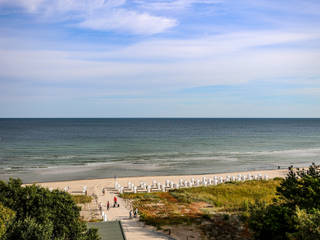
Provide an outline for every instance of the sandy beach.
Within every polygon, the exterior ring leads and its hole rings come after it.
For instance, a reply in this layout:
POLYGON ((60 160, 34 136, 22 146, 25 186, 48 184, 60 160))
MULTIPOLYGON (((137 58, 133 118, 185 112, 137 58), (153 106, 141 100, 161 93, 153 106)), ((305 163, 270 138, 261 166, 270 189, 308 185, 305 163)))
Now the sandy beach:
MULTIPOLYGON (((188 181, 193 178, 197 181, 199 179, 206 178, 221 177, 234 176, 236 177, 240 175, 245 176, 249 174, 253 175, 269 176, 267 178, 284 177, 288 171, 287 169, 281 169, 279 170, 271 170, 255 171, 237 172, 213 174, 193 175, 165 176, 147 176, 135 177, 113 178, 86 180, 79 180, 55 182, 37 183, 37 185, 51 189, 56 189, 65 190, 72 194, 82 194, 84 187, 87 191, 87 195, 94 196, 94 201, 90 205, 83 207, 81 215, 83 216, 85 220, 91 220, 97 218, 101 218, 101 212, 106 210, 106 204, 108 200, 113 205, 113 199, 118 193, 114 190, 115 182, 116 182, 122 186, 127 187, 129 182, 137 186, 142 182, 151 185, 155 181, 164 185, 167 180, 177 183, 182 179, 188 181)), ((120 208, 117 208, 109 210, 108 220, 124 219, 128 216, 130 208, 130 204, 126 203, 119 199, 120 204, 120 208)))
POLYGON ((105 188, 113 188, 115 181, 122 185, 127 185, 128 182, 134 183, 136 185, 140 184, 140 182, 144 182, 148 184, 152 184, 152 181, 155 180, 158 182, 164 183, 168 179, 173 182, 177 182, 181 179, 188 180, 192 178, 199 179, 203 177, 210 178, 217 176, 217 177, 224 176, 238 176, 239 174, 244 175, 250 174, 255 175, 257 174, 266 175, 270 178, 280 177, 284 177, 288 171, 287 169, 281 169, 277 170, 268 170, 252 171, 236 172, 232 172, 212 174, 188 175, 164 176, 151 176, 129 177, 114 178, 96 179, 82 180, 60 181, 54 182, 36 183, 36 184, 44 187, 63 190, 65 187, 69 187, 69 191, 81 191, 83 186, 87 186, 88 195, 90 195, 105 188))
POLYGON ((135 184, 137 186, 141 184, 141 182, 151 185, 155 181, 164 185, 167 180, 177 183, 183 179, 189 181, 193 178, 197 181, 203 179, 204 176, 207 179, 212 179, 216 176, 217 178, 230 176, 231 177, 247 176, 249 173, 253 176, 268 176, 269 179, 277 177, 285 177, 288 171, 287 169, 283 169, 279 170, 270 170, 256 171, 238 172, 214 174, 194 175, 166 176, 125 177, 123 178, 111 178, 88 180, 79 180, 55 182, 37 183, 37 185, 51 189, 57 189, 64 190, 72 194, 82 194, 83 190, 86 189, 86 194, 93 197, 93 202, 81 205, 81 210, 80 214, 83 220, 88 221, 103 220, 102 214, 106 214, 106 221, 121 220, 127 239, 138 239, 142 240, 146 239, 169 239, 160 232, 155 230, 153 227, 147 226, 137 220, 139 218, 129 218, 129 212, 132 208, 130 202, 120 198, 114 188, 116 182, 124 187, 128 186, 128 182, 135 184), (120 207, 113 207, 114 197, 116 196, 120 207), (111 207, 107 210, 107 202, 109 201, 111 207))

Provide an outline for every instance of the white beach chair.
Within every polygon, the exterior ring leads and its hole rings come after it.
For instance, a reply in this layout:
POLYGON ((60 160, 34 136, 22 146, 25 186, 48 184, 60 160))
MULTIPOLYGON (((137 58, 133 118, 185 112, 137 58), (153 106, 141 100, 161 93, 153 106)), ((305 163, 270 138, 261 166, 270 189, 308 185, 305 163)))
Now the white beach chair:
POLYGON ((184 187, 188 187, 188 181, 186 179, 184 182, 184 187))

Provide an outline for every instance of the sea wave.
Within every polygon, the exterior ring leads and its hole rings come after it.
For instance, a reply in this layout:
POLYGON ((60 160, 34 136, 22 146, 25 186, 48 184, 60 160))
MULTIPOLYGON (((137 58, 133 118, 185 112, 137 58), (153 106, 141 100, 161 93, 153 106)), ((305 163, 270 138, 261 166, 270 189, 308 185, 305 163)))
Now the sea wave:
POLYGON ((308 148, 306 149, 294 149, 280 150, 262 151, 258 151, 238 152, 225 152, 225 154, 240 155, 254 155, 258 156, 265 155, 286 155, 292 157, 292 156, 296 157, 305 156, 320 156, 320 148, 308 148))
POLYGON ((158 169, 176 166, 191 166, 201 164, 205 165, 212 164, 226 164, 236 162, 251 162, 265 161, 273 164, 274 162, 281 158, 286 163, 292 159, 300 158, 307 162, 320 159, 320 148, 308 148, 304 149, 291 149, 281 150, 259 151, 223 151, 183 152, 185 153, 177 152, 144 153, 113 155, 111 154, 89 154, 77 155, 69 154, 51 157, 41 156, 42 161, 39 161, 40 155, 35 158, 31 156, 27 156, 28 162, 23 163, 23 157, 17 162, 11 162, 6 160, 0 168, 5 171, 14 171, 38 169, 50 168, 49 169, 61 168, 65 166, 72 167, 88 167, 97 168, 100 166, 116 166, 120 167, 125 166, 132 166, 132 167, 144 165, 152 169, 158 169))

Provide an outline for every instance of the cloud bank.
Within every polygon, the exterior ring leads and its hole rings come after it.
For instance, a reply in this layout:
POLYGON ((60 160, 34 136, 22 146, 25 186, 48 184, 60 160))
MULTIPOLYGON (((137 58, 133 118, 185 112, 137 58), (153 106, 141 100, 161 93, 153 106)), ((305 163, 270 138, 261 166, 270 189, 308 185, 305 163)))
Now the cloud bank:
POLYGON ((179 116, 206 117, 320 117, 320 62, 320 4, 318 0, 263 0, 259 1, 241 0, 105 0, 0 0, 0 117, 106 117, 110 116, 153 117, 179 116))
POLYGON ((170 18, 161 16, 157 16, 125 7, 127 1, 123 0, 67 0, 69 1, 61 0, 0 0, 0 6, 7 7, 16 7, 21 9, 30 14, 34 14, 40 16, 45 20, 50 21, 64 21, 72 19, 75 23, 76 26, 101 31, 116 31, 137 34, 155 34, 163 32, 177 25, 177 20, 170 18))

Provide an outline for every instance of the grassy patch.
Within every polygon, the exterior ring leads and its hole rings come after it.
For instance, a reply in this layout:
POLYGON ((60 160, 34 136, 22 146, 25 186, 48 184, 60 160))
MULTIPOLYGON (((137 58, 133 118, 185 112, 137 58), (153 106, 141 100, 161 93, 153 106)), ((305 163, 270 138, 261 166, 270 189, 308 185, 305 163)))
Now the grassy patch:
POLYGON ((171 192, 171 196, 172 195, 181 202, 199 202, 203 201, 215 207, 215 211, 225 211, 230 212, 246 210, 249 203, 253 203, 257 200, 266 202, 267 203, 271 203, 273 198, 275 197, 276 187, 280 185, 281 180, 271 180, 269 181, 255 181, 237 182, 233 182, 222 184, 216 186, 202 187, 198 187, 186 189, 181 189, 171 192))
POLYGON ((131 199, 134 207, 139 209, 141 219, 147 223, 155 226, 159 226, 186 223, 200 223, 202 219, 214 214, 230 214, 242 212, 246 212, 250 203, 257 201, 263 201, 270 204, 275 197, 276 187, 280 185, 281 179, 275 179, 277 180, 261 181, 231 182, 214 186, 188 188, 170 191, 171 192, 139 193, 135 194, 129 193, 123 194, 122 198, 131 199))
POLYGON ((76 204, 82 204, 89 203, 94 199, 90 196, 82 195, 72 195, 72 198, 76 204))

